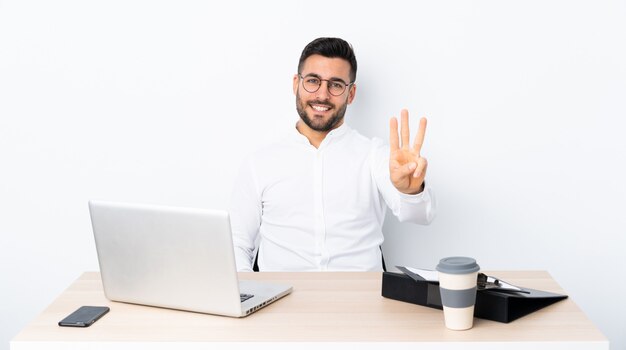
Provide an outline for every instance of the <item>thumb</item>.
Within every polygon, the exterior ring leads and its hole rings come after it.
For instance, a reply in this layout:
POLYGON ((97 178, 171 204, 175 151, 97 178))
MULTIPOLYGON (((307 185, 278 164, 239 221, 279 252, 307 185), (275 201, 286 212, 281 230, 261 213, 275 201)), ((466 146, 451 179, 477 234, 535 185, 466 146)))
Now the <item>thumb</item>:
POLYGON ((401 171, 404 176, 405 174, 405 176, 413 173, 417 167, 417 164, 414 162, 409 162, 400 168, 401 171))
POLYGON ((415 170, 417 166, 418 165, 414 162, 410 162, 408 163, 400 166, 400 165, 393 167, 392 166, 391 177, 394 182, 399 181, 400 181, 408 176, 410 176, 415 170))

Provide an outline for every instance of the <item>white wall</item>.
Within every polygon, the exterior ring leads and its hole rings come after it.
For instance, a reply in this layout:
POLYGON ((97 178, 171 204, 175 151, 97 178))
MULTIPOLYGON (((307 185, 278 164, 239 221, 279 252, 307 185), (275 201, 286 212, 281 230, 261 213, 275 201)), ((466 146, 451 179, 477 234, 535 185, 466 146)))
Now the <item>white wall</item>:
POLYGON ((92 198, 227 209, 233 176, 244 155, 293 126, 296 119, 291 82, 302 47, 317 36, 340 36, 354 44, 359 62, 357 99, 348 111, 347 122, 367 136, 387 137, 387 119, 405 106, 415 115, 430 117, 424 152, 430 161, 429 180, 439 198, 439 215, 434 225, 423 227, 387 222, 385 252, 389 265, 434 266, 440 257, 455 254, 474 255, 484 269, 547 269, 612 342, 612 349, 626 348, 626 339, 622 330, 626 317, 624 270, 626 143, 623 135, 626 124, 626 1, 429 1, 379 2, 375 7, 358 1, 283 2, 234 1, 228 2, 123 0, 97 1, 49 1, 0 0, 0 273, 2 288, 0 303, 0 349, 7 349, 9 340, 84 271, 98 269, 86 204, 92 198), (620 277, 608 287, 593 288, 611 278, 620 277))

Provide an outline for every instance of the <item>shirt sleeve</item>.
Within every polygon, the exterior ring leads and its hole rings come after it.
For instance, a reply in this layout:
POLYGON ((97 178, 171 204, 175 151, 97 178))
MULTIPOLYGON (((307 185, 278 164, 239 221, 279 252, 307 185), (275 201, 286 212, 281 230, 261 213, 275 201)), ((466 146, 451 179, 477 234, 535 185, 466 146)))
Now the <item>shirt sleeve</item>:
POLYGON ((230 216, 235 258, 238 271, 253 271, 252 267, 261 220, 262 208, 260 193, 257 189, 257 181, 252 162, 250 158, 244 162, 234 183, 231 200, 230 216))
POLYGON ((372 143, 372 173, 380 193, 387 205, 400 222, 409 222, 426 225, 431 223, 435 217, 436 201, 432 190, 426 181, 423 191, 418 194, 412 195, 402 193, 397 190, 391 181, 389 170, 389 146, 383 144, 380 139, 374 139, 372 143))

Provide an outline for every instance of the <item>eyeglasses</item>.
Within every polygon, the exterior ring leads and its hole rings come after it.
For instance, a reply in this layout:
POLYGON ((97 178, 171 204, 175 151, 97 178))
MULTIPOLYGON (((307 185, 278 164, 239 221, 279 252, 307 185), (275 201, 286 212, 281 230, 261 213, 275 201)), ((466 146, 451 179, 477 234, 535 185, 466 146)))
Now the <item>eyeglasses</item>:
POLYGON ((305 77, 298 73, 299 78, 303 81, 303 86, 306 91, 310 93, 318 92, 323 80, 327 82, 327 88, 329 93, 334 96, 340 96, 345 92, 346 88, 354 84, 354 82, 346 83, 341 80, 333 79, 322 79, 318 77, 309 75, 305 77))

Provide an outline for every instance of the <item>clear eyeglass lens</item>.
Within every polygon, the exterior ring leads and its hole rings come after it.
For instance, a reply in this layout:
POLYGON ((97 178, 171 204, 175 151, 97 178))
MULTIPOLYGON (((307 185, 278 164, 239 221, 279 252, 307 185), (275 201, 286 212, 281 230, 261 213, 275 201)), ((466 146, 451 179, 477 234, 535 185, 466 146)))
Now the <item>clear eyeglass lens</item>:
POLYGON ((321 80, 317 78, 309 77, 305 77, 303 80, 303 85, 306 90, 311 93, 316 92, 319 88, 321 85, 321 80))
POLYGON ((338 81, 329 81, 328 83, 328 87, 329 91, 331 94, 336 96, 341 95, 344 91, 346 87, 347 86, 343 83, 338 81))

